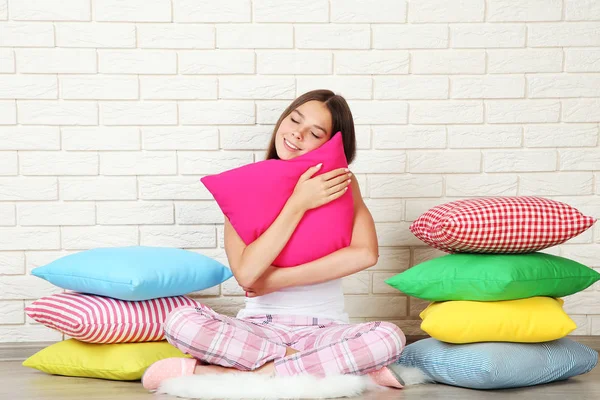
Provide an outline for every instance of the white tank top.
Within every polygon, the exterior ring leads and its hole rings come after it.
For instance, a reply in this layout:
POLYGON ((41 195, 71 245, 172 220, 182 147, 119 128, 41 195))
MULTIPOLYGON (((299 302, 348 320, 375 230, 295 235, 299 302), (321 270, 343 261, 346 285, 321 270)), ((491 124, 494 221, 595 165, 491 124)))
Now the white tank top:
POLYGON ((246 318, 252 316, 269 314, 274 315, 278 314, 291 315, 298 315, 325 318, 334 320, 341 323, 349 323, 349 316, 345 312, 344 296, 341 278, 316 285, 299 286, 288 288, 259 297, 250 298, 246 298, 245 308, 239 311, 237 315, 238 318, 246 318))

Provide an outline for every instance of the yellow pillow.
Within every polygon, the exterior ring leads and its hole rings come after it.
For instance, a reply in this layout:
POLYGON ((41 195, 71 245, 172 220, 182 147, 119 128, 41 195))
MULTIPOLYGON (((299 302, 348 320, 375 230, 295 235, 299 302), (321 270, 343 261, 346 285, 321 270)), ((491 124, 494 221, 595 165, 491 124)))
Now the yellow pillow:
POLYGON ((577 327, 562 308, 564 301, 560 299, 548 297, 533 297, 516 300, 486 302, 470 301, 456 301, 434 302, 421 312, 420 316, 422 320, 421 329, 434 338, 449 343, 466 343, 496 341, 503 342, 543 342, 563 338, 577 327))
POLYGON ((166 341, 154 342, 107 344, 97 344, 81 342, 74 339, 69 339, 51 345, 33 355, 23 362, 23 366, 30 367, 51 374, 68 376, 98 378, 114 380, 140 380, 146 368, 156 361, 171 357, 189 357, 166 341))

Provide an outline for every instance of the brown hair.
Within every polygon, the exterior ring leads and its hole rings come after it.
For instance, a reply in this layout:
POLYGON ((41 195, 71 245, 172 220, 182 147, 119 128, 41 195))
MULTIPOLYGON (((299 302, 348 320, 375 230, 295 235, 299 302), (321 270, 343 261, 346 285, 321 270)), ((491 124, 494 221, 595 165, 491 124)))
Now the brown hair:
POLYGON ((345 155, 349 165, 354 160, 356 151, 356 141, 353 117, 349 106, 344 98, 329 90, 319 89, 321 90, 315 90, 305 93, 294 100, 283 112, 274 128, 267 152, 266 159, 279 159, 275 146, 276 134, 282 121, 298 107, 307 102, 316 100, 324 103, 330 112, 332 117, 332 136, 339 131, 341 132, 345 155))

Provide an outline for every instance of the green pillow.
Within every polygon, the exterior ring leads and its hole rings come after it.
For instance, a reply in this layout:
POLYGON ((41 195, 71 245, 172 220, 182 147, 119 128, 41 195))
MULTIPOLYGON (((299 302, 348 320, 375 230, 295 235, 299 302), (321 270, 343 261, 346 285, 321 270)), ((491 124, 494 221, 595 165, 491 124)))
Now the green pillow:
POLYGON ((399 274, 385 280, 387 284, 411 296, 426 300, 435 301, 457 300, 488 301, 511 300, 539 296, 562 297, 581 291, 600 279, 600 273, 573 260, 544 253, 535 252, 524 254, 474 254, 462 253, 443 256, 417 265, 399 274))

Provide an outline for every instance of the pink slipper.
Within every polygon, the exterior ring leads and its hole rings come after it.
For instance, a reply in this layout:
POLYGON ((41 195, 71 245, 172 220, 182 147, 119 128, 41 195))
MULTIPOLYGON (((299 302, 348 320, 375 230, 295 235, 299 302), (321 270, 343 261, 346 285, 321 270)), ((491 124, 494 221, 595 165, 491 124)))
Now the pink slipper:
POLYGON ((377 384, 383 386, 401 389, 404 387, 400 382, 397 376, 396 376, 389 368, 385 367, 370 373, 367 375, 377 384))
POLYGON ((193 358, 172 357, 158 361, 149 366, 144 373, 141 380, 144 388, 151 391, 157 390, 161 382, 166 379, 182 376, 193 375, 197 364, 197 360, 193 358))

